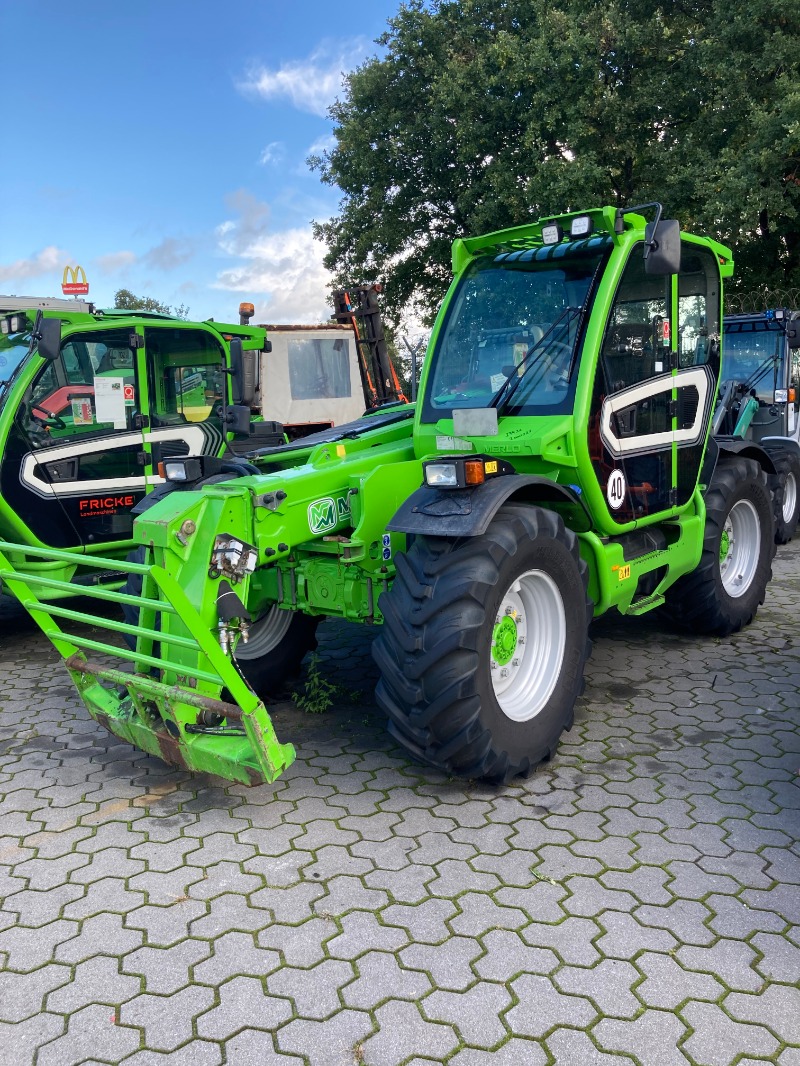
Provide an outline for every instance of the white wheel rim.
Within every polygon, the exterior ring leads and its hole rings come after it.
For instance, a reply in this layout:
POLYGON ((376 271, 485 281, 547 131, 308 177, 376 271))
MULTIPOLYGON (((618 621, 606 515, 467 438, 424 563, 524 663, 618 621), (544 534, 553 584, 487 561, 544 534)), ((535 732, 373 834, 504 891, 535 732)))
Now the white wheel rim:
POLYGON ((788 524, 793 520, 795 514, 797 503, 797 483, 793 473, 789 471, 786 476, 784 487, 782 512, 784 522, 788 524))
POLYGON ((720 571, 723 588, 730 597, 737 598, 745 594, 753 582, 759 562, 761 538, 761 530, 758 514, 752 502, 748 500, 740 500, 732 508, 725 522, 720 552, 720 571))
POLYGON ((533 718, 545 707, 557 684, 565 654, 566 640, 566 620, 563 599, 555 581, 542 570, 531 570, 520 576, 507 591, 497 611, 489 655, 491 679, 496 699, 505 716, 516 722, 526 722, 533 718))
POLYGON ((246 644, 240 639, 236 647, 235 657, 239 660, 251 660, 260 658, 274 649, 285 638, 295 614, 291 611, 282 609, 275 605, 269 611, 250 626, 248 640, 246 644))

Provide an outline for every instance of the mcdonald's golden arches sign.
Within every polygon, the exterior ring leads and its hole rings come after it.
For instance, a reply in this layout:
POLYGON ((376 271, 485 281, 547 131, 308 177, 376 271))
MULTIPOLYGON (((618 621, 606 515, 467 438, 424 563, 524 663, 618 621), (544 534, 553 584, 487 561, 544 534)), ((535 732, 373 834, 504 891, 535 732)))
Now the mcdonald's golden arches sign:
POLYGON ((89 287, 83 267, 79 265, 74 268, 68 265, 64 269, 62 283, 62 292, 66 295, 86 295, 89 291, 89 287))

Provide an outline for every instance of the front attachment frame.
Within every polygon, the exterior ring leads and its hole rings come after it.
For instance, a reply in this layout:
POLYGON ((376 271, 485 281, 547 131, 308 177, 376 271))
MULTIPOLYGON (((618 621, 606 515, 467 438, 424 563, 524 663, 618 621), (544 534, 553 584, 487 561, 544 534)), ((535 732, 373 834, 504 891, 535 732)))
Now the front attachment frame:
POLYGON ((249 687, 230 658, 223 651, 174 577, 161 566, 99 559, 58 549, 35 548, 0 541, 0 581, 20 602, 59 652, 91 716, 116 736, 173 765, 247 784, 274 781, 296 758, 293 744, 279 742, 267 707, 249 687), (96 568, 98 585, 78 586, 12 565, 9 556, 52 560, 96 568), (139 608, 139 626, 86 610, 84 597, 97 602, 129 603, 139 608), (118 580, 120 572, 142 576, 142 596, 136 596, 102 586, 104 575, 118 580), (86 626, 136 639, 136 649, 87 634, 86 626), (64 600, 42 601, 34 590, 82 597, 78 606, 64 606, 64 600), (178 616, 167 628, 160 625, 161 615, 178 616), (62 628, 67 622, 78 630, 62 628))

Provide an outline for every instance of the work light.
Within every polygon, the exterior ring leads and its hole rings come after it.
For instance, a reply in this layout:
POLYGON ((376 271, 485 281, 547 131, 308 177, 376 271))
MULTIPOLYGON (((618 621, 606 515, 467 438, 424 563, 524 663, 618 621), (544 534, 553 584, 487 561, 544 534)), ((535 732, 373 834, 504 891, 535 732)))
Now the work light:
POLYGON ((593 223, 590 216, 579 216, 572 219, 570 230, 571 238, 586 237, 590 236, 593 231, 593 223))

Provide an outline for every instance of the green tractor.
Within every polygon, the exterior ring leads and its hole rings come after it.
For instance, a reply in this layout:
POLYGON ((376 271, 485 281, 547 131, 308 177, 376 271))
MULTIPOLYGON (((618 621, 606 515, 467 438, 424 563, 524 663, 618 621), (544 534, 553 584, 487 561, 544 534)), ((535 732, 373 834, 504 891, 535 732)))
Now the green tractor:
MULTIPOLYGON (((568 214, 454 242, 452 282, 433 329, 416 405, 387 410, 280 448, 256 448, 244 457, 259 473, 224 471, 207 457, 174 457, 163 465, 173 489, 134 523, 141 559, 127 564, 126 621, 40 602, 36 574, 15 572, 11 559, 19 546, 0 543, 0 579, 22 600, 62 654, 90 713, 116 735, 175 764, 245 782, 274 780, 294 759, 294 746, 277 738, 265 699, 313 640, 316 621, 332 616, 382 627, 372 647, 381 674, 376 694, 392 735, 416 758, 463 777, 506 783, 550 756, 571 724, 589 652, 589 621, 611 609, 634 616, 659 608, 688 631, 726 635, 749 623, 764 599, 776 546, 768 477, 777 472, 768 454, 754 442, 712 438, 711 423, 720 376, 722 283, 733 271, 731 252, 713 240, 682 233, 656 203, 623 210, 608 207, 568 214), (110 630, 111 640, 87 635, 86 622, 110 630)), ((66 561, 68 552, 41 554, 66 561)))
MULTIPOLYGON (((193 454, 219 456, 283 438, 270 423, 250 421, 258 354, 269 347, 265 330, 257 327, 186 321, 161 314, 124 310, 97 310, 92 304, 69 300, 27 300, 0 296, 0 537, 18 542, 14 565, 77 585, 126 579, 111 566, 98 571, 91 560, 124 560, 133 545, 133 521, 144 495, 165 483, 158 466, 171 458, 193 454), (86 559, 41 558, 37 548, 68 548, 86 559)), ((77 591, 43 587, 39 590, 48 597, 77 591)))

